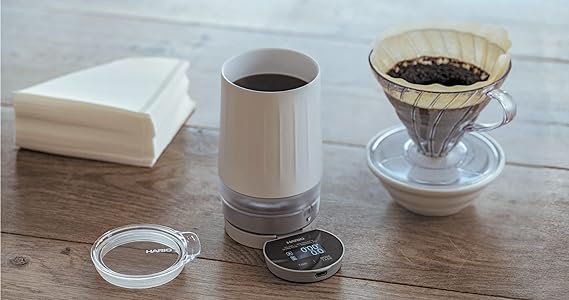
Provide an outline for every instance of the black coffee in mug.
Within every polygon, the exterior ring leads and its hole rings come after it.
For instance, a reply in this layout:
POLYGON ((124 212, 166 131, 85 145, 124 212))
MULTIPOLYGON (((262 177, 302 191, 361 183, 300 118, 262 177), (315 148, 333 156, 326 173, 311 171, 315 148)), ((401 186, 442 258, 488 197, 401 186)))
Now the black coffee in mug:
POLYGON ((423 56, 415 59, 400 61, 386 73, 392 77, 401 78, 411 83, 425 85, 433 84, 437 83, 445 86, 464 85, 470 85, 488 79, 489 74, 480 68, 471 64, 463 62, 459 60, 445 57, 435 57, 423 56))
POLYGON ((265 74, 259 74, 251 75, 238 79, 234 83, 239 86, 247 89, 259 91, 265 91, 269 92, 284 91, 298 88, 303 86, 307 84, 307 82, 299 78, 290 75, 278 74, 267 73, 265 74))

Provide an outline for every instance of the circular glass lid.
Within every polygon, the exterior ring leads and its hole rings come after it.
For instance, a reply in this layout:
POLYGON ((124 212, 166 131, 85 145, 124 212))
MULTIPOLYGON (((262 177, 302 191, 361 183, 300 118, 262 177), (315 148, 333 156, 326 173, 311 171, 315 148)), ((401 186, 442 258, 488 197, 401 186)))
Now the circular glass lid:
POLYGON ((500 173, 505 163, 505 159, 503 151, 496 141, 484 134, 470 132, 465 134, 454 148, 446 157, 438 158, 429 157, 421 154, 409 136, 404 126, 385 130, 371 139, 367 147, 368 164, 371 170, 379 177, 415 188, 441 191, 458 189, 473 186, 492 179, 500 173))
POLYGON ((164 284, 172 280, 181 272, 185 265, 194 259, 200 254, 201 246, 197 235, 191 232, 181 232, 165 226, 149 224, 135 224, 121 227, 108 231, 96 240, 91 249, 91 258, 99 274, 109 283, 126 288, 149 288, 164 284))

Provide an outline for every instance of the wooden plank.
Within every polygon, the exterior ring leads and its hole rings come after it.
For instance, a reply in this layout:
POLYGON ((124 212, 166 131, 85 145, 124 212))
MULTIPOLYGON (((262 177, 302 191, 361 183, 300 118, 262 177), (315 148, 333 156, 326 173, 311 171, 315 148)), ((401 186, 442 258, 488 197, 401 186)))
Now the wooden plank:
POLYGON ((563 1, 525 1, 521 4, 513 5, 509 0, 481 0, 474 2, 462 3, 450 0, 422 1, 382 1, 372 0, 360 1, 356 4, 346 1, 313 0, 309 1, 292 1, 282 0, 269 2, 261 0, 234 3, 221 0, 204 0, 194 1, 174 0, 162 1, 159 6, 152 0, 130 0, 118 2, 112 0, 81 2, 66 0, 64 1, 33 3, 43 5, 45 10, 56 10, 89 15, 99 15, 135 18, 149 22, 161 22, 181 24, 204 24, 232 29, 264 31, 282 35, 302 34, 317 38, 356 42, 368 45, 380 31, 403 23, 447 19, 468 21, 499 25, 509 30, 514 46, 512 52, 519 55, 555 58, 569 60, 569 37, 566 32, 569 25, 569 9, 563 1))
MULTIPOLYGON (((324 147, 324 171, 321 211, 318 226, 337 233, 349 247, 342 272, 343 276, 488 295, 522 298, 561 298, 569 292, 566 284, 569 280, 569 235, 569 220, 565 217, 569 212, 569 171, 508 166, 500 178, 486 190, 473 206, 456 215, 443 218, 427 218, 412 214, 392 203, 386 191, 366 168, 363 148, 328 145, 324 147)), ((158 223, 182 230, 192 230, 199 234, 203 242, 203 258, 260 266, 264 265, 261 252, 235 244, 224 234, 222 213, 217 194, 217 131, 189 128, 181 131, 152 170, 62 157, 14 149, 9 109, 4 109, 2 132, 2 228, 4 232, 90 243, 108 229, 131 223, 158 223)))
MULTIPOLYGON (((383 128, 399 123, 392 109, 370 74, 366 59, 369 46, 292 36, 285 39, 271 34, 232 31, 172 24, 150 24, 140 21, 97 16, 78 15, 62 12, 49 12, 33 9, 24 11, 8 6, 3 12, 3 22, 12 25, 3 27, 2 42, 7 46, 2 53, 2 69, 3 103, 10 104, 10 92, 52 77, 85 67, 126 56, 147 55, 173 56, 192 60, 190 95, 198 102, 198 109, 189 122, 193 125, 211 127, 217 127, 219 122, 219 68, 226 58, 245 49, 257 47, 290 47, 310 53, 321 63, 323 75, 323 127, 325 140, 342 143, 365 145, 370 137, 383 128)), ((514 61, 514 69, 505 86, 515 97, 520 107, 517 119, 510 126, 491 132, 504 147, 510 161, 518 163, 569 168, 569 157, 562 152, 552 150, 569 148, 569 123, 566 117, 569 113, 569 102, 563 100, 569 97, 569 86, 563 82, 569 75, 567 64, 538 62, 518 59, 514 61)), ((488 108, 484 119, 497 119, 497 105, 488 108)))
POLYGON ((325 281, 313 284, 294 284, 277 279, 264 267, 230 263, 202 259, 198 259, 186 266, 184 270, 174 281, 160 287, 143 290, 130 290, 112 286, 100 278, 91 262, 89 254, 90 245, 86 244, 29 237, 7 234, 2 234, 3 245, 2 258, 2 299, 9 299, 181 299, 194 299, 211 298, 238 299, 263 295, 263 299, 288 299, 307 298, 312 299, 363 298, 386 299, 498 299, 492 297, 363 280, 348 278, 337 275, 325 281))

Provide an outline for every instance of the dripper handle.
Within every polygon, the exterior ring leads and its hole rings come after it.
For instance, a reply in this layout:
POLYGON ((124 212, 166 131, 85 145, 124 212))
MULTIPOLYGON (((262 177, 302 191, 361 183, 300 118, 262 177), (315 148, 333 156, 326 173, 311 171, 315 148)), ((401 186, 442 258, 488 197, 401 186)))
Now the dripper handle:
POLYGON ((516 115, 517 111, 516 105, 511 95, 505 91, 500 89, 495 89, 487 92, 487 96, 494 100, 498 101, 502 108, 504 113, 501 121, 493 123, 473 123, 465 128, 466 130, 471 131, 487 131, 495 129, 509 123, 513 120, 516 115))

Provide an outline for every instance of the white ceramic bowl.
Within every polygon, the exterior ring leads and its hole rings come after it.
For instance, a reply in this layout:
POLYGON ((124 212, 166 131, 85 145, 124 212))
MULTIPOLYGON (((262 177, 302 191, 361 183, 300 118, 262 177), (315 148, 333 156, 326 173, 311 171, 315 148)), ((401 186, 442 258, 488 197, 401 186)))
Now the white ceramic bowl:
POLYGON ((372 159, 373 147, 377 140, 391 132, 387 130, 380 133, 370 140, 366 148, 368 166, 372 172, 380 181, 387 190, 395 202, 407 209, 418 214, 428 216, 448 216, 459 212, 463 209, 471 204, 480 194, 485 187, 486 187, 498 177, 504 168, 505 160, 504 152, 497 142, 487 135, 476 134, 477 138, 484 139, 491 145, 498 154, 499 160, 495 169, 481 177, 479 181, 469 185, 464 185, 456 187, 448 186, 433 186, 418 184, 410 182, 405 182, 388 175, 375 165, 372 159))

